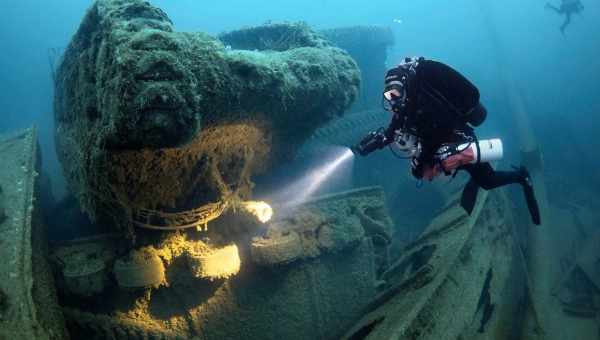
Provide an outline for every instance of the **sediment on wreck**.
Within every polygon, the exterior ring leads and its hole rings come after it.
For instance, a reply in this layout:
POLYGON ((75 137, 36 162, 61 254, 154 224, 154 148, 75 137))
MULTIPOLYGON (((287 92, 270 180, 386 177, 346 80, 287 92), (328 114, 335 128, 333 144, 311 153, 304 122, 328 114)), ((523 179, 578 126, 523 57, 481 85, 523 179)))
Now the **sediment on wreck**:
POLYGON ((45 225, 42 220, 38 202, 35 198, 39 196, 39 172, 41 168, 36 130, 32 128, 9 135, 0 136, 0 153, 3 163, 0 173, 0 205, 4 207, 5 218, 0 220, 0 262, 0 339, 38 339, 59 340, 68 339, 64 318, 57 301, 56 290, 50 266, 47 260, 48 254, 45 225))
POLYGON ((460 194, 454 196, 417 239, 405 247, 400 258, 392 263, 380 279, 384 281, 381 291, 364 310, 363 317, 341 339, 446 339, 508 339, 519 338, 525 316, 525 302, 527 298, 527 270, 524 256, 514 237, 515 222, 512 215, 510 203, 502 192, 480 192, 475 209, 469 217, 460 206, 460 194))
POLYGON ((383 189, 379 187, 367 187, 316 198, 297 206, 294 214, 278 218, 264 226, 266 233, 225 245, 210 243, 206 239, 179 232, 167 233, 159 244, 131 250, 124 258, 114 237, 100 237, 68 241, 55 245, 50 259, 55 264, 63 264, 62 273, 58 272, 58 284, 61 288, 61 300, 69 331, 74 336, 95 338, 140 339, 152 338, 175 339, 327 339, 337 338, 361 313, 375 294, 379 275, 388 268, 387 253, 388 240, 391 234, 391 221, 385 208, 383 189))
MULTIPOLYGON (((356 63, 346 52, 322 40, 299 39, 276 50, 228 49, 221 41, 202 33, 175 32, 171 22, 163 11, 141 0, 118 1, 100 0, 91 6, 71 42, 56 73, 55 121, 57 150, 69 187, 86 213, 93 219, 117 223, 122 229, 136 209, 159 209, 184 210, 215 201, 250 197, 251 175, 293 155, 300 143, 322 124, 344 112, 357 96, 360 78, 356 63)), ((317 36, 307 27, 302 27, 308 36, 317 36)))

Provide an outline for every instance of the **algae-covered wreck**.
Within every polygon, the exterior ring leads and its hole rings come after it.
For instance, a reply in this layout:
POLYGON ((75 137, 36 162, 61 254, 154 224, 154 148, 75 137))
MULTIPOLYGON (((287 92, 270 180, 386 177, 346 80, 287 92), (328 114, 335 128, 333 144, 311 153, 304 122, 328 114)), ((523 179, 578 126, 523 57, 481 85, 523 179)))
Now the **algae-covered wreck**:
MULTIPOLYGON (((383 53, 390 40, 387 30, 363 28, 314 33, 306 24, 269 24, 225 33, 216 38, 200 33, 176 32, 166 13, 142 0, 99 0, 91 7, 65 53, 56 75, 55 121, 57 150, 72 195, 97 228, 95 235, 57 240, 46 250, 41 219, 35 218, 36 137, 32 131, 0 140, 0 156, 10 163, 15 175, 9 178, 0 177, 0 239, 5 258, 16 258, 0 274, 0 334, 4 337, 52 339, 390 339, 439 339, 450 333, 453 338, 511 337, 510 329, 519 329, 520 304, 497 302, 526 296, 521 250, 513 239, 511 210, 502 194, 481 195, 473 216, 464 214, 451 193, 446 206, 420 237, 405 246, 401 254, 389 254, 395 231, 402 226, 402 221, 392 221, 387 211, 385 193, 382 187, 365 187, 318 197, 295 206, 292 214, 277 216, 279 202, 253 202, 253 176, 293 157, 311 137, 330 140, 343 139, 349 124, 374 123, 373 110, 338 119, 358 97, 360 81, 374 77, 361 71, 351 55, 322 36, 348 42, 347 36, 365 37, 383 53), (19 147, 26 159, 10 157, 19 147), (6 186, 11 181, 23 186, 6 186)), ((372 70, 382 69, 382 55, 372 70)), ((356 108, 371 107, 367 99, 356 108)))
MULTIPOLYGON (((357 97, 361 73, 348 53, 332 45, 304 24, 276 24, 226 33, 216 39, 204 34, 175 32, 168 17, 159 9, 141 1, 98 1, 91 7, 66 52, 57 73, 55 110, 57 148, 70 188, 83 210, 106 229, 104 235, 62 242, 55 247, 51 258, 59 275, 57 283, 70 332, 100 337, 109 336, 230 338, 271 333, 304 339, 315 330, 329 337, 342 332, 345 321, 357 317, 357 311, 367 300, 375 286, 369 282, 371 248, 357 216, 353 219, 356 229, 347 229, 333 217, 320 222, 317 229, 281 234, 264 233, 261 223, 248 212, 264 217, 271 213, 263 203, 251 201, 251 176, 293 156, 302 143, 322 124, 342 114, 357 97), (330 272, 331 281, 317 284, 323 277, 304 277, 312 271, 328 273, 334 265, 298 264, 318 257, 325 263, 335 261, 335 253, 351 249, 357 261, 344 261, 344 266, 358 266, 343 276, 362 292, 353 309, 335 305, 332 298, 305 305, 309 310, 286 308, 297 287, 314 285, 312 292, 297 292, 297 301, 319 299, 319 292, 346 281, 330 272), (274 263, 271 253, 295 234, 298 242, 312 233, 315 241, 296 245, 307 254, 274 263), (314 328, 312 312, 323 309, 318 314, 336 321, 339 326, 314 328), (275 318, 287 312, 292 320, 304 320, 290 329, 285 322, 275 327, 275 318), (223 322, 230 324, 237 321, 238 327, 227 327, 223 322), (272 301, 269 309, 259 301, 272 301), (331 301, 329 309, 324 309, 323 301, 331 301)), ((363 216, 369 205, 351 208, 363 216)), ((378 209, 384 207, 381 192, 375 202, 378 209)))
POLYGON ((0 264, 0 339, 48 339, 55 340, 69 338, 64 319, 57 301, 56 289, 49 264, 46 260, 47 246, 45 230, 35 198, 39 195, 38 191, 40 163, 36 129, 31 129, 7 135, 0 136, 0 156, 3 161, 0 176, 0 253, 2 260, 0 264))
POLYGON ((18 136, 1 140, 0 151, 10 164, 23 187, 6 185, 10 178, 2 177, 3 194, 13 198, 24 195, 25 203, 16 200, 4 205, 8 215, 3 224, 2 244, 13 243, 15 247, 3 247, 3 251, 18 251, 21 261, 4 264, 2 287, 2 335, 7 337, 47 339, 88 338, 143 339, 272 339, 284 337, 292 339, 437 339, 446 334, 467 338, 509 338, 520 330, 521 301, 526 294, 520 250, 512 237, 513 223, 509 205, 502 194, 482 195, 472 217, 461 210, 457 199, 451 200, 420 237, 406 247, 397 261, 388 253, 393 224, 386 212, 384 195, 380 187, 364 188, 313 199, 299 206, 295 214, 275 219, 260 233, 241 230, 247 221, 224 217, 210 226, 214 233, 188 231, 158 232, 139 238, 156 240, 132 247, 129 241, 123 242, 123 234, 115 233, 54 243, 46 262, 42 225, 33 202, 35 173, 35 147, 35 136, 31 131, 18 136), (226 223, 241 228, 232 234, 217 232, 226 223), (22 166, 23 151, 31 161, 22 166), (55 281, 50 274, 48 264, 52 265, 55 281), (9 159, 10 154, 20 155, 18 159, 9 159))
POLYGON ((277 33, 289 38, 278 43, 277 50, 260 51, 264 46, 241 50, 228 48, 220 41, 205 34, 175 32, 165 12, 142 1, 97 1, 88 12, 65 54, 57 73, 55 112, 57 149, 70 187, 84 210, 94 218, 108 218, 119 223, 141 209, 191 209, 207 203, 226 202, 249 196, 251 174, 293 154, 295 148, 319 125, 341 114, 356 97, 359 84, 359 71, 353 59, 344 51, 332 46, 303 26, 277 33))

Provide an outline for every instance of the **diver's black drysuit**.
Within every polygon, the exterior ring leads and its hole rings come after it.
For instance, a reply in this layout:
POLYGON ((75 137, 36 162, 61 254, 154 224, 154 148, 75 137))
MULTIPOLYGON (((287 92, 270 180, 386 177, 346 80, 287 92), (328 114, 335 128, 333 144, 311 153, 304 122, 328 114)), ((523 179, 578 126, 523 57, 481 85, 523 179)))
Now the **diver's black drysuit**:
MULTIPOLYGON (((413 175, 419 179, 423 178, 424 169, 434 167, 439 160, 436 154, 443 145, 477 142, 473 127, 479 125, 486 119, 487 111, 479 101, 480 97, 478 89, 460 73, 445 64, 421 58, 412 60, 407 58, 403 64, 388 71, 386 75, 385 90, 396 89, 403 93, 403 97, 392 105, 394 114, 391 122, 383 134, 378 149, 395 141, 395 137, 399 131, 407 133, 417 137, 421 147, 419 154, 411 160, 413 175)), ((529 209, 534 223, 540 224, 539 212, 527 170, 522 167, 516 171, 495 171, 489 163, 479 162, 460 166, 456 169, 467 171, 471 177, 463 192, 461 203, 464 209, 470 214, 474 206, 477 193, 479 187, 488 190, 509 184, 518 183, 523 186, 529 209)))

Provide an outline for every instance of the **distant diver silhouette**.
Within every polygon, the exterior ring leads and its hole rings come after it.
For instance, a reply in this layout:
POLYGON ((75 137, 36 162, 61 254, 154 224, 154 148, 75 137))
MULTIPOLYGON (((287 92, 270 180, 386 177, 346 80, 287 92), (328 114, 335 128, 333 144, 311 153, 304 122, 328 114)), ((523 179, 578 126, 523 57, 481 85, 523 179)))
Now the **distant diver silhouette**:
POLYGON ((559 8, 549 3, 546 3, 545 8, 550 9, 561 15, 564 14, 566 19, 560 27, 561 32, 564 34, 566 27, 570 24, 571 20, 571 15, 574 13, 579 13, 583 11, 584 7, 580 0, 561 0, 561 4, 559 8))

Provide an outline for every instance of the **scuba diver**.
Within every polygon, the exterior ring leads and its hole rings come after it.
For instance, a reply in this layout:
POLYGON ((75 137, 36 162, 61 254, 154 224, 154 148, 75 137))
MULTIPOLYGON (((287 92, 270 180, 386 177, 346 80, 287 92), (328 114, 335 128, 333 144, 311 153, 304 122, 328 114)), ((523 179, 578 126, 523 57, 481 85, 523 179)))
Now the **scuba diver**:
POLYGON ((559 14, 565 14, 565 22, 561 25, 560 29, 563 34, 566 27, 570 24, 571 18, 571 13, 578 13, 583 11, 584 7, 580 0, 561 0, 560 9, 550 3, 546 3, 545 8, 553 10, 559 14))
POLYGON ((461 205, 469 215, 474 207, 479 186, 487 190, 514 183, 522 186, 533 223, 537 225, 541 223, 539 210, 530 176, 525 167, 515 168, 515 171, 495 171, 489 162, 500 158, 502 153, 501 141, 497 139, 482 141, 477 139, 473 127, 479 126, 486 119, 487 111, 479 101, 480 97, 478 89, 460 73, 445 64, 421 58, 407 58, 398 66, 389 70, 386 74, 382 101, 385 109, 393 114, 389 127, 372 131, 356 145, 350 147, 354 153, 363 156, 389 145, 394 149, 404 152, 411 161, 411 171, 414 177, 420 180, 424 178, 430 181, 440 174, 455 175, 458 170, 464 170, 470 174, 470 179, 462 192, 461 205))

